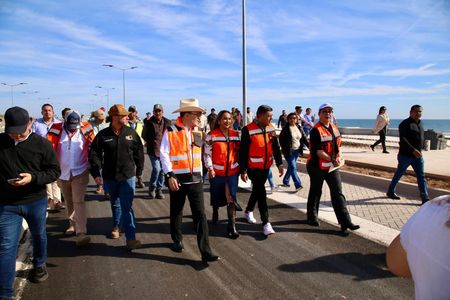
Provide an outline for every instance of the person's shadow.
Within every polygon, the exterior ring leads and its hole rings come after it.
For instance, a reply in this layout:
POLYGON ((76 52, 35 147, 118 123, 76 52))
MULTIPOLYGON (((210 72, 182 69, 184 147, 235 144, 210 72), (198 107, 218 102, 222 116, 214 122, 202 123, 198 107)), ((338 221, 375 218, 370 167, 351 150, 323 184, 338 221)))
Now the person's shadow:
POLYGON ((358 281, 362 281, 383 278, 395 277, 387 268, 385 264, 385 254, 364 254, 354 252, 350 253, 345 253, 329 255, 320 257, 307 261, 302 261, 297 263, 280 265, 278 269, 282 271, 295 273, 298 272, 307 273, 312 272, 316 272, 339 273, 353 276, 353 280, 358 281))

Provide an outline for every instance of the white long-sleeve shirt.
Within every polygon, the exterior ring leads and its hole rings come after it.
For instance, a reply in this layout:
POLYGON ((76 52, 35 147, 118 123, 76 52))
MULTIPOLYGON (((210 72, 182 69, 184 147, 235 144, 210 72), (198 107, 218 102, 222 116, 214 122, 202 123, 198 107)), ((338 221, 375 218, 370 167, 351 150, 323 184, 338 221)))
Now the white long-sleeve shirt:
POLYGON ((61 132, 61 136, 57 148, 57 152, 60 164, 61 170, 61 174, 59 178, 62 180, 70 180, 71 176, 76 176, 81 174, 89 168, 88 155, 88 143, 86 139, 79 129, 76 132, 71 138, 68 134, 64 128, 61 132))

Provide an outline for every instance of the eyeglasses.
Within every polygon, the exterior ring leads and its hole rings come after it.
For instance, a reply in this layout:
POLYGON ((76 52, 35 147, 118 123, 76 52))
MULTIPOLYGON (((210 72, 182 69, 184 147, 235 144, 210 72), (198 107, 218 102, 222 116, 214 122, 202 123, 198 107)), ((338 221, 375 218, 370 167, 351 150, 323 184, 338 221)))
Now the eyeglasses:
POLYGON ((201 117, 202 113, 200 112, 189 112, 190 115, 193 115, 197 117, 201 117))
POLYGON ((333 110, 322 110, 321 112, 325 114, 329 114, 333 113, 333 110))

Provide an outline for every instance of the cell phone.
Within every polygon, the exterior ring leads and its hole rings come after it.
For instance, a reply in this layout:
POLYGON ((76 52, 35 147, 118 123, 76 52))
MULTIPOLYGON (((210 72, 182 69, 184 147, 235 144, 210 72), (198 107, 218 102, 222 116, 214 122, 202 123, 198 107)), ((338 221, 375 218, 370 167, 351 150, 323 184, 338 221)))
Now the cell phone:
POLYGON ((13 183, 21 180, 22 178, 17 177, 19 178, 15 178, 9 179, 6 181, 9 183, 13 183))

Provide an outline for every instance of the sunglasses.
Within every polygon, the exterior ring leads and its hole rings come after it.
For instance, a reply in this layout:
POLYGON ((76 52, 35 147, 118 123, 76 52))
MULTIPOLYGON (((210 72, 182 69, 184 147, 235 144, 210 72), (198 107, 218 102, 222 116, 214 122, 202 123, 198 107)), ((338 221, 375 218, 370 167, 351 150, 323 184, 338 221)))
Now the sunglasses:
POLYGON ((333 113, 333 110, 322 110, 321 112, 325 114, 329 114, 333 113))

